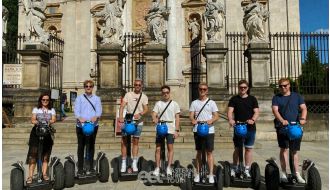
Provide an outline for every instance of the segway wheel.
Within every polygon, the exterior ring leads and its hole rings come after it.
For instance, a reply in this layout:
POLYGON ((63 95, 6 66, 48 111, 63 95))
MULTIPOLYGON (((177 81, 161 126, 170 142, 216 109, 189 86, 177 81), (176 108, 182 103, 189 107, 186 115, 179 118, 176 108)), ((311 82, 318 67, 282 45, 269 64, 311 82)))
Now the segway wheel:
POLYGON ((221 166, 217 166, 216 172, 216 176, 217 182, 216 184, 217 190, 222 190, 223 188, 223 172, 221 166))
POLYGON ((111 176, 112 177, 112 181, 115 183, 117 183, 119 178, 119 162, 118 158, 114 158, 113 163, 113 172, 111 176))
POLYGON ((192 183, 194 174, 193 171, 193 166, 194 165, 190 164, 187 166, 187 170, 185 178, 185 190, 192 190, 192 183))
POLYGON ((176 176, 178 175, 178 172, 180 172, 179 168, 181 167, 180 162, 181 161, 177 160, 174 162, 173 171, 173 175, 176 176))
POLYGON ((279 173, 279 169, 276 167, 270 164, 267 164, 265 168, 265 177, 266 189, 269 190, 278 190, 279 184, 280 184, 279 173))
POLYGON ((109 179, 109 163, 107 157, 105 157, 101 159, 100 162, 100 168, 99 181, 102 182, 107 182, 109 179))
POLYGON ((319 173, 317 169, 313 166, 308 170, 308 178, 307 185, 306 189, 311 190, 320 190, 322 189, 321 178, 319 173))
POLYGON ((259 165, 255 162, 253 162, 251 166, 251 170, 250 170, 252 181, 252 188, 257 189, 259 188, 261 176, 260 171, 259 165))
POLYGON ((223 177, 223 186, 225 187, 229 187, 230 185, 231 180, 230 175, 230 163, 227 161, 224 162, 223 177))
POLYGON ((66 160, 68 161, 65 161, 64 166, 64 176, 65 180, 64 181, 64 185, 66 188, 70 188, 74 186, 75 182, 74 180, 75 174, 75 164, 70 161, 66 160))
MULTIPOLYGON (((154 162, 151 160, 147 161, 147 163, 146 172, 150 173, 155 169, 154 166, 154 162)), ((151 186, 152 185, 151 181, 149 181, 148 179, 143 183, 147 186, 151 186)))
POLYGON ((54 181, 55 179, 54 183, 53 188, 55 190, 60 190, 64 188, 65 178, 64 170, 63 166, 61 162, 59 162, 54 168, 54 181))
POLYGON ((141 171, 145 171, 146 167, 146 161, 142 155, 140 158, 139 156, 138 163, 138 171, 140 172, 141 171))
POLYGON ((23 190, 24 182, 24 177, 23 173, 20 169, 16 168, 15 168, 11 170, 10 179, 10 189, 13 190, 23 190))

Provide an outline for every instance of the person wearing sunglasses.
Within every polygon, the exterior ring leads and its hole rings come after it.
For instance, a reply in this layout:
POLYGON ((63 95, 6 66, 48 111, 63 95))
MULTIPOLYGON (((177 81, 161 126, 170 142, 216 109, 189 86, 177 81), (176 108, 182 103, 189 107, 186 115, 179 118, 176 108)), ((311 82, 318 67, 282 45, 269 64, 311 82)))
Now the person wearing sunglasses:
MULTIPOLYGON (((42 123, 53 124, 56 120, 56 114, 51 102, 49 94, 44 93, 40 96, 38 100, 38 107, 33 108, 31 121, 34 126, 31 131, 30 135, 29 144, 29 148, 27 156, 26 162, 29 166, 29 171, 26 183, 31 185, 34 171, 35 170, 38 153, 39 138, 36 133, 37 124, 42 123)), ((53 144, 53 140, 50 133, 44 137, 42 157, 43 157, 42 170, 43 180, 48 181, 49 177, 47 173, 48 164, 50 157, 52 149, 53 144)))
MULTIPOLYGON (((126 93, 120 106, 119 115, 119 122, 123 123, 124 121, 124 109, 126 105, 127 107, 127 111, 126 115, 129 114, 133 114, 135 108, 136 106, 136 110, 133 117, 133 120, 135 120, 137 125, 137 129, 135 133, 131 136, 133 136, 133 150, 132 148, 133 161, 132 168, 134 172, 138 172, 137 162, 138 164, 138 145, 140 136, 142 131, 143 121, 143 117, 148 111, 148 97, 144 94, 142 92, 143 83, 141 79, 135 79, 134 84, 134 89, 132 92, 128 92, 126 93), (139 100, 140 97, 140 101, 139 100)), ((121 172, 125 172, 126 170, 127 144, 127 139, 126 134, 122 134, 121 145, 122 161, 121 168, 121 172)))
POLYGON ((281 128, 288 125, 291 122, 298 122, 302 125, 306 124, 307 112, 307 108, 303 98, 301 95, 295 92, 291 92, 290 87, 290 80, 287 78, 281 78, 278 83, 280 93, 275 95, 272 100, 272 110, 275 117, 274 123, 277 135, 277 139, 280 150, 280 160, 282 172, 281 177, 281 182, 288 182, 286 170, 286 164, 288 161, 288 148, 292 150, 294 161, 294 166, 296 173, 297 179, 299 183, 305 183, 305 180, 301 176, 299 172, 299 164, 298 151, 300 150, 301 138, 296 140, 289 140, 288 136, 282 132, 281 133, 281 128), (299 109, 301 111, 301 115, 299 118, 299 109))
MULTIPOLYGON (((234 127, 237 122, 245 122, 248 124, 247 127, 248 132, 244 141, 245 153, 244 152, 245 164, 245 170, 244 172, 247 177, 251 177, 250 172, 250 168, 252 163, 253 149, 254 144, 255 140, 256 130, 256 126, 255 122, 257 121, 259 114, 259 108, 257 100, 254 96, 248 94, 249 86, 249 82, 243 79, 238 82, 238 95, 233 96, 229 101, 228 106, 227 117, 228 115, 228 121, 231 127, 234 127)), ((238 169, 239 160, 239 156, 240 138, 234 133, 233 141, 234 143, 235 149, 233 153, 233 166, 231 169, 231 176, 235 177, 238 169)))
POLYGON ((94 82, 91 80, 85 80, 83 84, 84 89, 85 93, 78 96, 75 101, 74 111, 75 117, 77 120, 76 127, 76 131, 78 142, 78 148, 77 152, 78 158, 78 171, 77 176, 83 176, 87 172, 92 173, 96 173, 93 166, 95 149, 95 142, 98 129, 98 121, 101 116, 102 112, 102 107, 100 97, 93 94, 94 82), (95 127, 94 129, 94 133, 90 136, 89 140, 90 154, 90 167, 89 171, 84 171, 84 152, 86 143, 84 134, 83 133, 82 126, 87 120, 93 123, 95 127))
POLYGON ((156 149, 155 153, 156 167, 153 173, 155 176, 159 176, 160 170, 160 158, 161 146, 162 138, 166 138, 168 154, 167 153, 168 161, 166 172, 167 175, 172 175, 172 171, 171 166, 173 159, 174 153, 173 149, 174 139, 178 137, 180 120, 180 108, 177 102, 171 100, 170 87, 164 84, 161 89, 162 100, 158 101, 155 105, 153 110, 152 115, 153 122, 157 125, 161 121, 166 121, 166 125, 168 126, 168 134, 164 137, 156 136, 156 149))
POLYGON ((201 155, 202 157, 202 139, 197 133, 197 127, 199 121, 203 122, 207 122, 209 129, 209 133, 206 138, 206 150, 207 160, 209 168, 209 183, 215 183, 213 172, 214 162, 213 156, 214 144, 214 133, 215 129, 213 124, 219 119, 218 108, 216 104, 213 100, 209 100, 208 95, 208 86, 205 82, 201 82, 198 87, 199 94, 199 98, 192 102, 189 110, 190 112, 189 118, 194 126, 193 130, 194 134, 195 146, 195 150, 197 151, 196 156, 196 174, 195 172, 194 182, 198 183, 200 181, 200 177, 199 173, 202 162, 201 155), (199 115, 199 113, 202 108, 203 109, 199 115), (204 104, 206 106, 203 108, 204 104))

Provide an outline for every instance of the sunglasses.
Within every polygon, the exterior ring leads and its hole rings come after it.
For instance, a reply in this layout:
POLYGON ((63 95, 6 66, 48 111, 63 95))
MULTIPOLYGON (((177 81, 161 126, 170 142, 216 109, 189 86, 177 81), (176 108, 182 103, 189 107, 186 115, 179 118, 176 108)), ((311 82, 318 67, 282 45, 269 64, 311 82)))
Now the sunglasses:
POLYGON ((134 86, 142 86, 142 84, 134 84, 134 86))
POLYGON ((205 88, 199 88, 200 91, 207 91, 209 89, 205 88))
POLYGON ((249 87, 245 86, 239 86, 239 89, 247 89, 249 87))
POLYGON ((87 85, 83 87, 87 88, 93 88, 95 86, 91 86, 87 85))
POLYGON ((47 102, 49 102, 49 99, 42 99, 42 101, 47 102))
POLYGON ((289 84, 286 84, 284 85, 279 85, 279 88, 284 88, 282 87, 286 88, 289 84))
POLYGON ((169 94, 171 92, 167 91, 164 91, 166 92, 162 91, 162 94, 166 95, 164 94, 169 94))

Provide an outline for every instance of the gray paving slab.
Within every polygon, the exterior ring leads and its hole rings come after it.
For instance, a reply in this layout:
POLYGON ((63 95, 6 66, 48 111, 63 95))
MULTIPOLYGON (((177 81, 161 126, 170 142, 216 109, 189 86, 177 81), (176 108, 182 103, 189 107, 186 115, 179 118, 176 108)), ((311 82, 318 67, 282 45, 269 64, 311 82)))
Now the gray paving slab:
MULTIPOLYGON (((316 166, 320 173, 322 180, 322 189, 329 189, 329 150, 328 141, 323 141, 321 142, 303 142, 300 154, 300 160, 309 158, 316 162, 316 166)), ((176 190, 180 188, 173 186, 154 186, 150 187, 144 186, 140 181, 121 182, 114 184, 110 178, 108 183, 102 183, 98 182, 93 184, 77 185, 70 189, 88 190, 92 189, 105 190, 120 190, 124 189, 133 190, 148 190, 152 189, 169 190, 176 190)), ((19 160, 25 161, 27 151, 8 148, 4 148, 2 151, 3 160, 2 158, 2 189, 6 190, 9 189, 10 183, 10 171, 12 168, 11 164, 19 160)), ((259 141, 262 145, 262 149, 255 149, 254 156, 254 160, 260 165, 262 176, 266 164, 265 160, 272 156, 278 157, 278 153, 277 142, 273 141, 259 141)), ((175 152, 175 159, 180 160, 181 164, 186 167, 195 155, 195 150, 179 149, 181 151, 175 152)), ((216 149, 214 153, 216 161, 223 160, 231 160, 232 156, 232 149, 216 149)), ((154 151, 151 149, 141 149, 139 153, 148 159, 154 159, 154 151)), ((58 156, 63 160, 65 156, 72 152, 65 150, 57 150, 53 149, 53 154, 58 156)), ((107 157, 111 159, 119 154, 118 150, 106 150, 107 157)), ((241 189, 239 188, 225 188, 228 189, 241 189)), ((74 155, 77 152, 73 152, 74 155)))

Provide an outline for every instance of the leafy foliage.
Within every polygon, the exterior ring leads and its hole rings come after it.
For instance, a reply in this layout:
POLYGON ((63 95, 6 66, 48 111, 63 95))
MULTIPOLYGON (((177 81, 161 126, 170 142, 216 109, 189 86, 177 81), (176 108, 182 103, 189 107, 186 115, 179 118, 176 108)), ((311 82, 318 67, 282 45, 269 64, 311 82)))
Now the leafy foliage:
POLYGON ((6 40, 8 46, 16 49, 16 41, 18 30, 18 0, 2 0, 2 4, 8 9, 9 13, 8 17, 7 30, 7 34, 4 36, 6 40))

